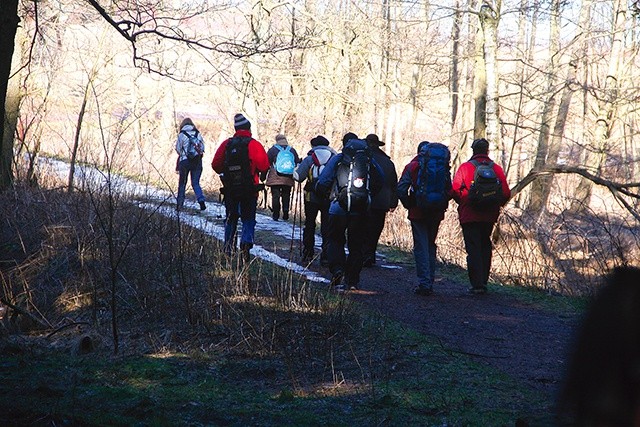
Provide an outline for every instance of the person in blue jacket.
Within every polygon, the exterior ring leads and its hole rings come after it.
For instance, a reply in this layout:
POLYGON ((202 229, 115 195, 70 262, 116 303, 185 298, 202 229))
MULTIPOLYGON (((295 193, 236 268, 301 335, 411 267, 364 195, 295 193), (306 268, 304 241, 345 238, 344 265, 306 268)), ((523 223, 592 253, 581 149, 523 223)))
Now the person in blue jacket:
MULTIPOLYGON (((366 141, 360 139, 353 133, 349 132, 343 136, 343 151, 332 157, 327 164, 318 178, 315 187, 316 193, 322 195, 330 194, 328 234, 329 239, 328 250, 328 258, 329 268, 332 274, 331 284, 337 292, 341 292, 347 289, 354 290, 360 288, 360 274, 363 264, 363 246, 365 233, 367 211, 354 211, 348 212, 339 201, 340 188, 342 177, 341 170, 345 147, 349 145, 356 149, 369 151, 366 141), (345 242, 348 248, 348 255, 345 254, 345 242)), ((370 196, 378 193, 384 184, 384 172, 380 166, 373 157, 369 157, 369 172, 368 185, 370 196)))

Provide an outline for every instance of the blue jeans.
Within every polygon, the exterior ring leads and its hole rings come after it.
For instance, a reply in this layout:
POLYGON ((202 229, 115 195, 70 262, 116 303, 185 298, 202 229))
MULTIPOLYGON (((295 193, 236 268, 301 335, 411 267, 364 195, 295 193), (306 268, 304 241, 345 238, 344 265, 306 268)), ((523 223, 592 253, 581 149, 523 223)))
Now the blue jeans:
POLYGON ((411 224, 414 246, 413 250, 418 280, 418 287, 432 289, 435 275, 437 246, 435 242, 441 220, 423 219, 425 220, 411 220, 411 224))
POLYGON ((191 180, 191 184, 198 202, 205 201, 205 198, 199 182, 203 171, 202 161, 202 157, 200 156, 190 160, 186 159, 179 162, 179 182, 177 198, 177 205, 180 209, 184 204, 187 180, 190 175, 191 180))
POLYGON ((238 198, 225 195, 224 201, 226 210, 225 229, 224 250, 226 254, 231 254, 236 248, 236 236, 238 219, 242 219, 242 230, 240 240, 240 248, 249 248, 253 247, 256 222, 257 197, 253 196, 238 198))

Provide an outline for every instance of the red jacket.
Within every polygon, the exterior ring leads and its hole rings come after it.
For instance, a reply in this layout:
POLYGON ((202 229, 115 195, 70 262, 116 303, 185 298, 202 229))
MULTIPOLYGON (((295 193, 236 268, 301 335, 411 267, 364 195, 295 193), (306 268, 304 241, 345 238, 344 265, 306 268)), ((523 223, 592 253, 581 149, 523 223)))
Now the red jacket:
MULTIPOLYGON (((474 177, 475 167, 470 160, 477 160, 481 162, 491 161, 488 155, 484 154, 476 154, 468 161, 461 165, 455 174, 452 184, 453 198, 459 204, 458 208, 459 220, 461 224, 473 222, 489 222, 496 223, 500 212, 500 206, 487 210, 479 211, 470 206, 467 200, 468 194, 468 190, 474 177)), ((511 192, 509 187, 502 167, 494 163, 493 167, 496 174, 502 184, 502 188, 505 199, 505 204, 511 196, 511 192)))
MULTIPOLYGON (((254 183, 257 184, 260 182, 259 178, 259 174, 268 170, 270 166, 266 152, 264 148, 260 142, 252 138, 248 145, 248 152, 251 171, 254 178, 254 183)), ((222 143, 218 148, 213 158, 211 166, 216 173, 223 173, 226 147, 230 138, 222 142, 222 143)), ((238 136, 243 137, 251 137, 251 132, 248 130, 240 129, 235 132, 234 137, 238 136)))

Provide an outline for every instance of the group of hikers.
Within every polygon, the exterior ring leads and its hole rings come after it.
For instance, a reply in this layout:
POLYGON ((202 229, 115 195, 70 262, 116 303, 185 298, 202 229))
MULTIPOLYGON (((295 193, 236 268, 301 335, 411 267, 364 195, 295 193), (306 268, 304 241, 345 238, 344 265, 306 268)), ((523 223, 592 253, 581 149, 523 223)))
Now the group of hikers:
MULTIPOLYGON (((483 138, 472 141, 472 158, 460 166, 452 178, 450 168, 450 151, 444 144, 425 141, 418 143, 416 156, 406 165, 399 179, 393 161, 381 148, 386 144, 373 133, 362 139, 352 132, 343 135, 340 153, 333 149, 326 137, 319 135, 310 140, 311 148, 303 159, 289 144, 285 135, 278 134, 272 147, 267 152, 261 143, 252 137, 250 121, 241 113, 234 116, 234 135, 222 142, 214 155, 211 166, 221 179, 225 210, 224 251, 228 256, 236 253, 238 220, 242 221, 239 250, 242 260, 247 261, 254 242, 258 194, 265 185, 271 189, 272 220, 289 220, 291 192, 295 182, 304 183, 304 218, 302 258, 304 263, 310 263, 316 258, 315 249, 316 222, 319 214, 322 241, 319 259, 321 266, 328 267, 332 275, 331 286, 338 292, 359 289, 361 269, 376 265, 376 248, 385 223, 387 213, 396 209, 399 201, 408 211, 414 244, 413 251, 418 282, 414 292, 419 295, 430 295, 433 291, 436 262, 436 239, 439 227, 451 199, 457 202, 467 258, 467 267, 470 284, 469 292, 476 294, 486 293, 492 254, 491 234, 501 208, 510 199, 510 191, 503 169, 489 158, 489 142, 483 138)), ((206 209, 205 198, 199 183, 203 168, 204 140, 191 119, 187 118, 181 122, 175 148, 179 156, 176 170, 179 174, 177 209, 183 209, 186 184, 189 177, 200 209, 206 209)))

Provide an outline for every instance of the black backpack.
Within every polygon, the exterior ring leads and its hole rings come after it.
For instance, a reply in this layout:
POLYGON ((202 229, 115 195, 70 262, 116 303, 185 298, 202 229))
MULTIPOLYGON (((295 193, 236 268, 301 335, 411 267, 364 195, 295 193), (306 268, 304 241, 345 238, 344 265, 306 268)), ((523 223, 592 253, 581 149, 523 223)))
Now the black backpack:
POLYGON ((232 137, 227 143, 225 151, 224 168, 222 179, 224 190, 224 194, 228 195, 232 194, 235 196, 246 196, 256 193, 256 188, 253 176, 250 170, 250 163, 248 149, 248 145, 252 138, 244 137, 232 137))
POLYGON ((497 176, 493 167, 494 161, 480 162, 474 159, 470 162, 475 166, 474 177, 469 189, 468 198, 469 203, 475 208, 482 210, 500 206, 504 203, 505 199, 502 188, 502 184, 497 176))
POLYGON ((371 155, 370 150, 365 140, 352 139, 343 148, 341 161, 338 163, 336 173, 337 187, 337 201, 344 210, 350 213, 364 213, 369 209, 371 198, 369 184, 370 186, 370 175, 371 155))
POLYGON ((414 190, 417 208, 426 209, 443 210, 447 208, 450 197, 450 191, 452 186, 450 168, 450 152, 447 146, 440 143, 428 143, 423 147, 418 155, 419 168, 416 183, 414 190))

